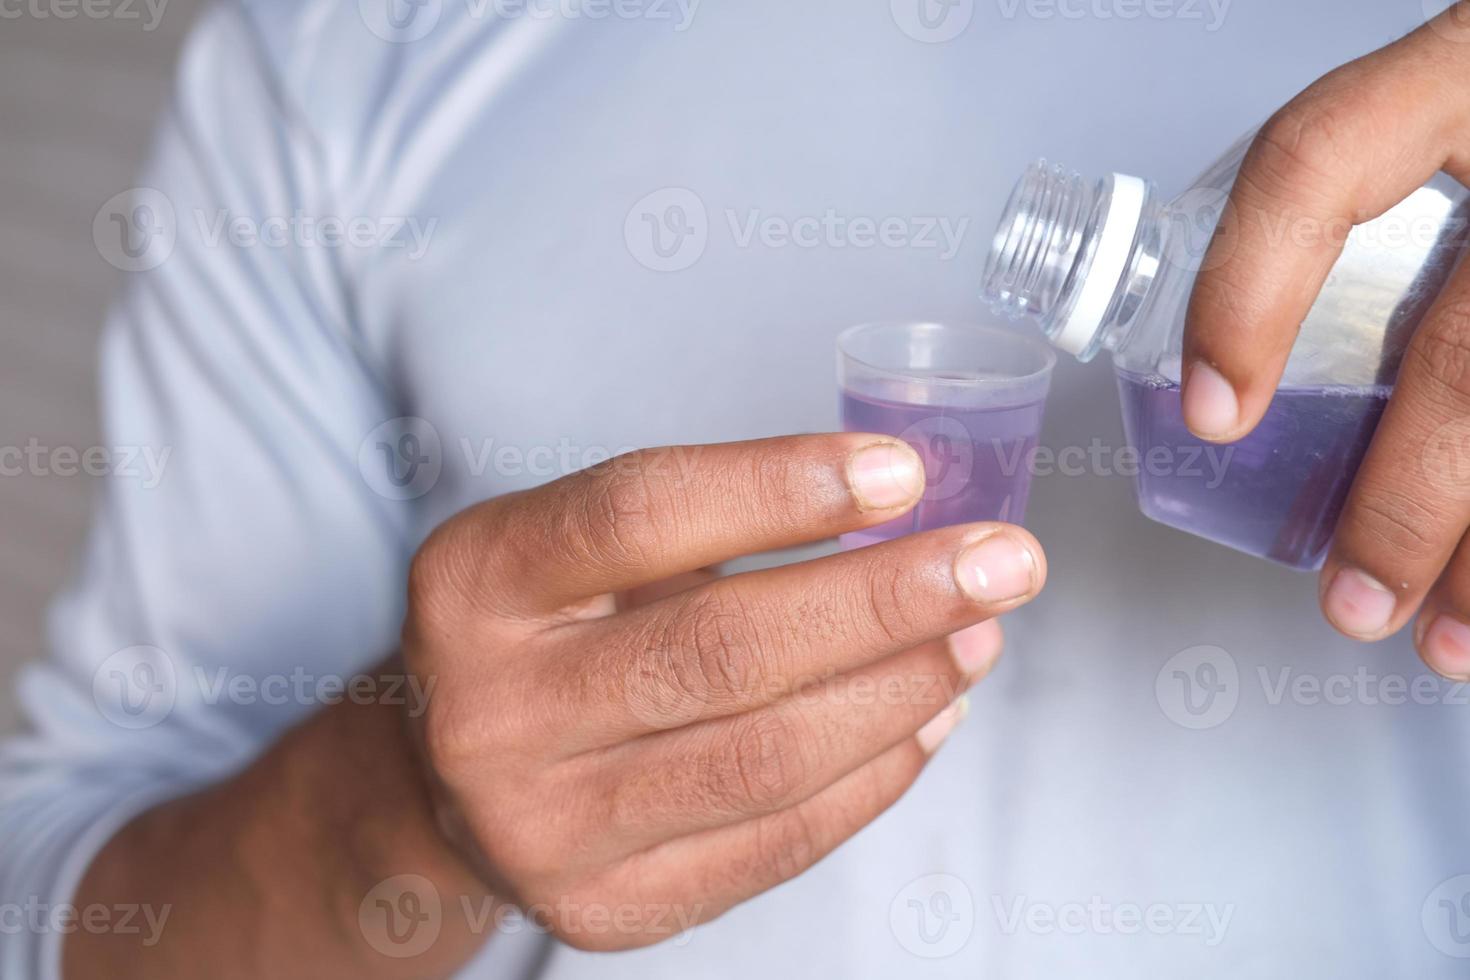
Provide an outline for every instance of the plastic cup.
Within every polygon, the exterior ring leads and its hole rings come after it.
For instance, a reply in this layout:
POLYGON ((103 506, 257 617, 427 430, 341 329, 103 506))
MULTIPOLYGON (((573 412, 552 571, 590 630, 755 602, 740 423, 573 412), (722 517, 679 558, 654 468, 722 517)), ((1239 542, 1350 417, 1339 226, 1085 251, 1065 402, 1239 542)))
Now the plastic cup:
POLYGON ((1024 519, 1032 472, 1032 457, 1041 429, 1044 406, 1056 357, 1045 343, 988 326, 917 322, 888 322, 852 326, 838 337, 838 376, 843 427, 847 431, 890 435, 906 441, 924 460, 927 482, 923 497, 908 514, 867 530, 843 536, 843 548, 859 547, 918 531, 974 521, 1020 522, 1024 519))

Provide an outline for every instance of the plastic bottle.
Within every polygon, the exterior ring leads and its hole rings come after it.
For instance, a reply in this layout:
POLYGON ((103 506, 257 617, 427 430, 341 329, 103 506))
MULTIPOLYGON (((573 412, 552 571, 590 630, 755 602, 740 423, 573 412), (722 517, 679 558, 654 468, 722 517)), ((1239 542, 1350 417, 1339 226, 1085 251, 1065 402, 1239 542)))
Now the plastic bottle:
MULTIPOLYGON (((1117 374, 1127 439, 1138 457, 1137 497, 1142 512, 1160 522, 1249 553, 1305 570, 1320 567, 1352 481, 1388 400, 1407 341, 1457 262, 1464 245, 1469 191, 1442 173, 1377 220, 1336 232, 1346 248, 1301 328, 1279 391, 1259 427, 1231 447, 1203 443, 1188 434, 1180 412, 1181 351, 1187 300, 1203 263, 1220 258, 1207 248, 1249 144, 1249 137, 1232 148, 1185 193, 1166 204, 1149 181, 1116 173, 1095 183, 1043 160, 1029 167, 1010 198, 992 245, 983 291, 998 312, 1037 323, 1053 344, 1087 362, 1103 350, 1111 353, 1117 374)), ((1332 234, 1333 230, 1283 226, 1281 235, 1332 234)))

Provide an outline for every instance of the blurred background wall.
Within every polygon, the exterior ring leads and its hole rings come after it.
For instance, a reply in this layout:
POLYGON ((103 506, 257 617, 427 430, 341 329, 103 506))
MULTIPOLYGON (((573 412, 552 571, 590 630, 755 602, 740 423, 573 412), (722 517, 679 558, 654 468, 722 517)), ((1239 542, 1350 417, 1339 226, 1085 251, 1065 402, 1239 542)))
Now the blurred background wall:
MULTIPOLYGON (((197 0, 113 0, 90 7, 56 0, 20 0, 0 6, 0 447, 87 448, 100 445, 94 381, 95 348, 104 310, 122 275, 100 257, 92 238, 93 216, 111 196, 132 186, 148 147, 155 119, 168 94, 177 50, 199 5, 197 0)), ((42 654, 44 606, 75 562, 98 479, 84 475, 58 476, 20 462, 20 475, 0 475, 0 733, 19 725, 12 689, 18 666, 42 654)), ((18 467, 11 451, 7 474, 18 467)))

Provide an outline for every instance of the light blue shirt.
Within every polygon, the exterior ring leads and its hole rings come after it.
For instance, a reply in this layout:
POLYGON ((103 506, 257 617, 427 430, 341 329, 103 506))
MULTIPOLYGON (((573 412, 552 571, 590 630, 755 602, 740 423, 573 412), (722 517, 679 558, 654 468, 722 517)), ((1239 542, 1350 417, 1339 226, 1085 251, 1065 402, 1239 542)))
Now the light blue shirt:
MULTIPOLYGON (((1172 190, 1316 75, 1415 26, 1421 4, 1333 0, 922 0, 557 0, 266 0, 225 3, 205 15, 183 57, 178 90, 138 193, 99 211, 97 247, 127 275, 103 341, 101 379, 108 445, 151 451, 162 473, 110 479, 77 579, 53 609, 50 652, 21 681, 33 733, 6 743, 0 756, 0 909, 64 908, 91 857, 118 827, 149 806, 229 775, 397 643, 406 562, 428 529, 469 502, 547 481, 629 447, 834 429, 833 338, 851 322, 896 318, 973 319, 990 230, 1015 175, 1040 154, 1090 173, 1137 172, 1172 190)), ((974 696, 971 716, 904 800, 814 870, 671 943, 612 958, 574 952, 520 928, 492 938, 466 977, 625 977, 1462 977, 1470 951, 1470 708, 1463 688, 1428 676, 1405 639, 1365 648, 1334 636, 1317 615, 1314 581, 1147 523, 1116 466, 1121 434, 1108 366, 1060 365, 1044 441, 1098 459, 1038 477, 1028 522, 1049 550, 1050 590, 1008 623, 1008 656, 974 696)), ((0 975, 55 978, 65 919, 23 926, 0 916, 0 975)))

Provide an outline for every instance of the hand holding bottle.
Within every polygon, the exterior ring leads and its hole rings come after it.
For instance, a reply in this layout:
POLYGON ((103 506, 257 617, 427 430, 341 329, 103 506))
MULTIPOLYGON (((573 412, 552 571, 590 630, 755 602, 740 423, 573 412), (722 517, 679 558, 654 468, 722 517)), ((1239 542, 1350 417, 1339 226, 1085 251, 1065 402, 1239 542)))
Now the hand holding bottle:
MULTIPOLYGON (((1470 3, 1461 2, 1405 39, 1329 73, 1280 110, 1260 133, 1247 155, 1192 295, 1184 344, 1183 413, 1195 435, 1227 443, 1249 434, 1267 412, 1301 325, 1342 252, 1343 236, 1329 231, 1376 219, 1441 171, 1470 183, 1470 3), (1303 228, 1319 228, 1320 235, 1290 233, 1303 228)), ((1427 664, 1447 677, 1470 678, 1470 477, 1463 458, 1470 447, 1470 267, 1461 266, 1447 283, 1407 347, 1393 397, 1352 488, 1321 576, 1323 611, 1338 631, 1367 641, 1387 637, 1418 616, 1414 639, 1427 664)))

